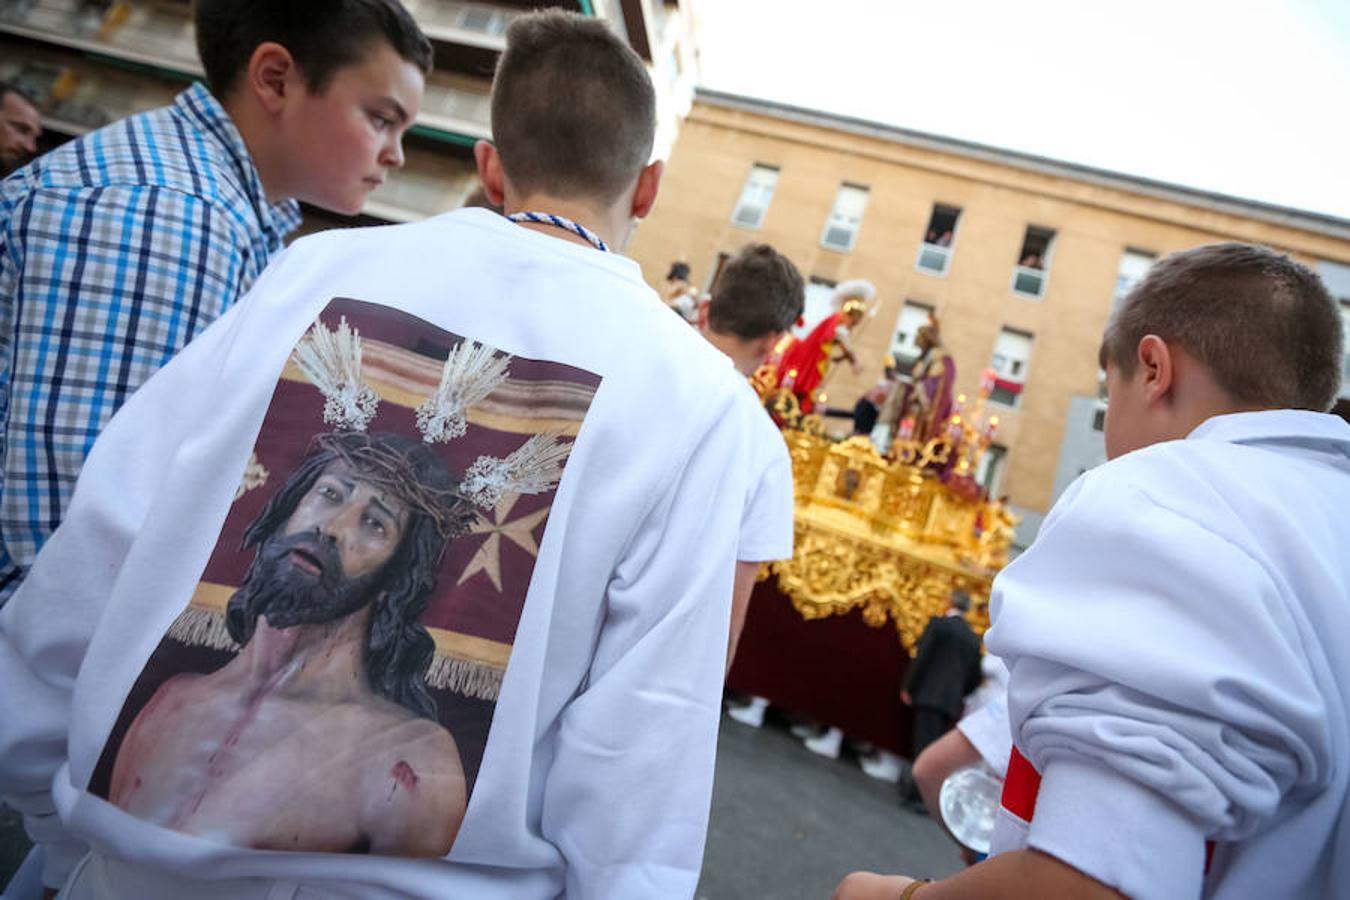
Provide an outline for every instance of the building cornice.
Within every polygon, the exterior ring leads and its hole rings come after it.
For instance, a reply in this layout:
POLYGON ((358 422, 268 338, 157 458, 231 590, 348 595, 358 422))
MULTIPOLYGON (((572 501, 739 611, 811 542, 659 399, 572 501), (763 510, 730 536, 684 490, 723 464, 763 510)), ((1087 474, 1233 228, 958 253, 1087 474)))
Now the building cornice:
POLYGON ((695 102, 902 145, 922 150, 938 152, 1046 176, 1070 179, 1092 185, 1311 232, 1342 240, 1350 240, 1350 220, 1328 215, 1246 199, 962 140, 847 116, 799 107, 784 103, 723 92, 701 87, 695 93, 695 102))

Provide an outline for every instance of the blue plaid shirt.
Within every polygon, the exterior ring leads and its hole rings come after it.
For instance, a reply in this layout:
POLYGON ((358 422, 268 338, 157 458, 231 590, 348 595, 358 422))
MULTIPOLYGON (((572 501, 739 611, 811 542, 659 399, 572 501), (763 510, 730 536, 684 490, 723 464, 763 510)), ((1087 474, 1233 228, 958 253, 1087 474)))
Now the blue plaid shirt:
POLYGON ((294 201, 269 206, 248 149, 224 109, 204 87, 194 84, 169 106, 120 121, 64 146, 0 182, 0 479, 0 605, 16 588, 41 546, 61 521, 84 459, 101 429, 137 387, 240 298, 301 219, 294 201))

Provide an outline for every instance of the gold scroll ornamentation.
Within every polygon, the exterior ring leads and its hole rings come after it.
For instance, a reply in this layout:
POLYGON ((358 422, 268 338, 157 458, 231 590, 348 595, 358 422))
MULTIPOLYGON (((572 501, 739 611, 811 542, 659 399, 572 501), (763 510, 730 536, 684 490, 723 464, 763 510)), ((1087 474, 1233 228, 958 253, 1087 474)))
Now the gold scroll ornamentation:
POLYGON ((953 588, 965 588, 972 596, 972 608, 967 618, 978 635, 988 629, 989 579, 911 555, 893 545, 872 539, 846 535, 799 520, 796 529, 796 545, 793 559, 772 564, 779 590, 789 598, 797 612, 808 621, 860 609, 864 620, 870 627, 880 627, 891 621, 902 646, 911 655, 930 617, 944 613, 953 588))
POLYGON ((967 618, 978 634, 988 628, 988 598, 993 577, 1005 561, 1016 519, 1000 501, 989 501, 954 488, 934 472, 946 461, 950 448, 939 440, 884 458, 865 436, 837 442, 798 427, 783 430, 794 468, 796 540, 793 559, 772 564, 780 588, 804 619, 812 620, 860 609, 865 622, 874 628, 892 622, 902 645, 910 654, 930 617, 945 611, 952 589, 963 588, 971 594, 972 608, 967 618))

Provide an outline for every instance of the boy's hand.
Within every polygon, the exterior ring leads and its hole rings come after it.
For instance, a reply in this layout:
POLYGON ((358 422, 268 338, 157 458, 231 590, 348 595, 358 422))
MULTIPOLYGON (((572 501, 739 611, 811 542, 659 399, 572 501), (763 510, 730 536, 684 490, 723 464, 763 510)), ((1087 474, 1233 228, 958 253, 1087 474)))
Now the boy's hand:
POLYGON ((905 876, 897 875, 887 876, 869 872, 853 872, 844 878, 836 888, 832 900, 897 900, 901 893, 915 880, 905 876))

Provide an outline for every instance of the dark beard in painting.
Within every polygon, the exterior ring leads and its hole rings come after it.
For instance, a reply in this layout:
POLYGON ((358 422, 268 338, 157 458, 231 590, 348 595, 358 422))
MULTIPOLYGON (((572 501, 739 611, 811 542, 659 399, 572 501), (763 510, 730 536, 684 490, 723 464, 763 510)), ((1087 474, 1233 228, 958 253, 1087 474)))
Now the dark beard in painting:
POLYGON ((249 611, 251 619, 259 615, 265 616, 271 628, 284 629, 302 625, 324 624, 342 619, 365 606, 372 598, 383 573, 379 570, 352 578, 343 575, 340 557, 335 545, 310 531, 288 536, 273 535, 263 543, 245 581, 231 601, 230 607, 241 606, 249 611), (317 573, 306 571, 297 561, 318 569, 317 573))

